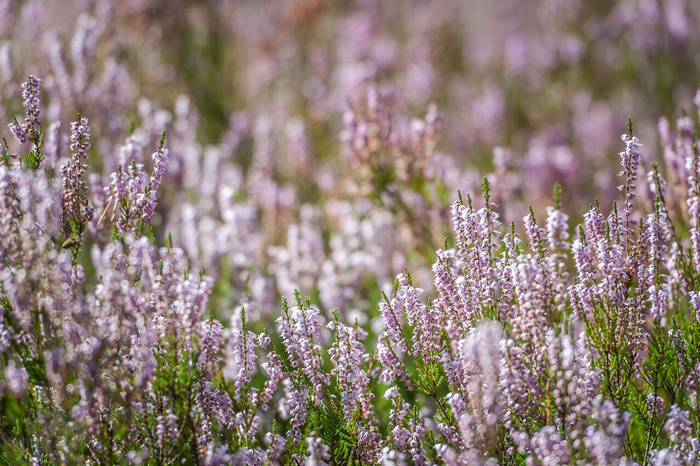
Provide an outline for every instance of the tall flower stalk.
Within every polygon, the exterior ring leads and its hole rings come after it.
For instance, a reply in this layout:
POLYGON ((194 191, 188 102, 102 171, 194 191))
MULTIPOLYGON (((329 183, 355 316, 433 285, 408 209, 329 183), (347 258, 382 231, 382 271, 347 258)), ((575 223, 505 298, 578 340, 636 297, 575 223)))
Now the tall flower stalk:
POLYGON ((78 114, 78 120, 71 123, 70 149, 72 153, 71 158, 59 168, 62 180, 63 209, 64 219, 70 225, 71 235, 63 246, 72 250, 75 265, 87 224, 94 217, 94 209, 90 205, 87 195, 89 187, 83 178, 89 166, 85 162, 89 157, 87 151, 91 148, 90 137, 90 128, 87 119, 78 114))
POLYGON ((27 81, 22 84, 22 96, 24 100, 23 105, 26 109, 24 122, 20 124, 16 118, 8 126, 15 139, 21 144, 28 142, 32 143, 34 148, 28 152, 24 160, 28 168, 35 170, 39 168, 44 159, 43 138, 43 126, 40 118, 41 114, 39 94, 42 80, 31 74, 27 81))

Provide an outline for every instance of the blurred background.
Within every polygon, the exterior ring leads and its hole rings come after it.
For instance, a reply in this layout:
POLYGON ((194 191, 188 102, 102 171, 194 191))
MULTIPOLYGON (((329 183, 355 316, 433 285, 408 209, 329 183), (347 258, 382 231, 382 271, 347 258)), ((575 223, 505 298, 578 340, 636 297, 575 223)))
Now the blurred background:
MULTIPOLYGON (((92 126, 91 181, 93 202, 100 213, 108 203, 104 190, 116 168, 133 162, 149 164, 164 129, 171 162, 159 195, 155 240, 162 245, 168 233, 198 267, 218 279, 211 303, 223 319, 243 305, 251 320, 278 314, 280 296, 291 297, 295 289, 313 298, 327 314, 336 307, 344 318, 371 325, 381 290, 388 291, 396 274, 408 267, 419 286, 429 289, 435 250, 450 242, 450 206, 460 192, 482 206, 481 181, 486 175, 504 224, 518 223, 531 205, 542 222, 556 182, 563 186, 562 204, 574 223, 596 198, 605 207, 618 197, 616 176, 628 117, 643 145, 644 173, 651 162, 662 158, 658 127, 667 132, 678 117, 698 118, 693 99, 700 82, 700 2, 693 0, 493 0, 218 0, 134 0, 110 1, 0 0, 0 122, 3 128, 22 113, 21 85, 30 73, 43 78, 42 99, 45 135, 57 161, 67 156, 70 125, 79 111, 92 126)), ((111 238, 108 221, 90 239, 98 246, 111 238)))

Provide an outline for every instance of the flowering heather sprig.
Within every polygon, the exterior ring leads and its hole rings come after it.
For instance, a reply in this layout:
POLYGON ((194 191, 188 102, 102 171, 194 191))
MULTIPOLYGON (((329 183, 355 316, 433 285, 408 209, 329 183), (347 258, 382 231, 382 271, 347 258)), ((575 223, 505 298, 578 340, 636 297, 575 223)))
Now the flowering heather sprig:
MULTIPOLYGON (((599 206, 594 206, 584 217, 584 225, 585 243, 574 243, 574 260, 580 268, 578 272, 581 282, 571 287, 574 297, 574 308, 586 312, 586 318, 606 322, 595 328, 600 334, 594 337, 599 345, 611 337, 617 347, 626 348, 624 354, 635 358, 637 365, 645 347, 644 325, 645 321, 644 307, 638 304, 646 290, 639 290, 631 295, 634 284, 629 281, 630 274, 637 272, 645 257, 646 244, 642 241, 634 242, 632 236, 616 235, 619 219, 614 212, 607 220, 600 211, 599 206)), ((603 351, 600 356, 607 358, 609 351, 603 351)))
POLYGON ((377 359, 380 361, 382 369, 380 379, 385 382, 395 383, 396 380, 401 380, 406 386, 409 391, 413 390, 413 385, 411 375, 397 355, 388 337, 386 336, 377 343, 377 359))
POLYGON ((695 313, 695 317, 696 321, 700 324, 700 293, 696 292, 690 292, 689 294, 690 298, 689 303, 690 301, 691 308, 695 313))
POLYGON ((272 398, 277 388, 279 381, 283 379, 284 375, 280 358, 276 353, 270 352, 268 355, 268 361, 262 363, 261 368, 267 373, 268 377, 260 394, 259 400, 262 410, 268 410, 268 404, 272 398))
POLYGON ((410 232, 416 247, 423 248, 427 244, 437 244, 442 239, 440 228, 448 219, 449 212, 442 204, 447 201, 444 193, 460 184, 456 179, 461 175, 454 165, 453 160, 435 150, 437 142, 436 135, 439 117, 437 106, 431 104, 424 119, 415 118, 403 125, 399 115, 394 115, 391 106, 392 94, 371 86, 362 92, 361 98, 351 101, 350 110, 343 115, 344 129, 339 136, 349 154, 360 190, 378 201, 382 207, 395 214, 410 232))
POLYGON ((302 438, 302 428, 305 424, 309 405, 309 389, 303 385, 299 386, 295 385, 290 379, 283 380, 284 393, 284 397, 280 402, 279 408, 283 417, 288 418, 291 428, 286 435, 287 440, 293 445, 298 445, 302 438))
POLYGON ((30 75, 27 82, 22 83, 22 96, 24 100, 23 105, 26 109, 25 120, 21 125, 16 120, 8 126, 14 137, 21 143, 28 141, 38 145, 41 134, 41 122, 40 117, 41 111, 39 107, 39 93, 42 80, 33 75, 30 75))
POLYGON ((571 326, 573 335, 563 334, 555 338, 555 332, 551 330, 547 333, 548 358, 550 366, 549 371, 556 383, 551 385, 553 389, 551 393, 552 406, 546 407, 552 411, 547 414, 553 418, 555 425, 563 425, 573 440, 581 438, 587 426, 586 419, 592 418, 592 402, 598 390, 600 375, 593 365, 593 357, 587 345, 585 327, 581 321, 574 321, 571 326))
POLYGON ((700 163, 697 144, 693 144, 691 152, 686 160, 686 169, 689 174, 687 179, 688 185, 688 196, 687 200, 690 229, 691 248, 695 273, 700 272, 700 163))
POLYGON ((501 351, 506 355, 500 376, 502 391, 506 404, 506 411, 504 425, 509 429, 517 429, 520 419, 536 416, 542 419, 541 406, 540 400, 544 397, 544 387, 541 386, 539 378, 545 374, 541 371, 544 364, 540 363, 534 370, 530 368, 533 359, 532 348, 520 348, 514 339, 501 340, 501 351))
MULTIPOLYGON (((462 384, 459 388, 477 420, 482 423, 486 423, 489 429, 493 428, 498 420, 500 412, 498 390, 499 378, 503 356, 500 351, 499 344, 503 337, 503 331, 497 323, 487 321, 482 323, 458 344, 458 357, 462 371, 461 380, 462 384)), ((484 427, 474 426, 483 438, 485 431, 484 427)))
MULTIPOLYGON (((146 176, 143 170, 143 164, 137 164, 134 162, 124 170, 120 166, 117 171, 111 175, 112 180, 111 183, 112 199, 115 211, 119 207, 120 213, 119 217, 116 221, 115 226, 117 234, 121 237, 128 232, 134 233, 137 229, 136 220, 143 209, 146 200, 143 192, 146 187, 146 176)), ((107 209, 112 206, 108 204, 107 209)))
POLYGON ((323 439, 319 437, 308 436, 306 440, 308 456, 305 462, 305 466, 329 466, 329 463, 325 462, 331 460, 331 456, 329 453, 330 446, 323 444, 323 439))
POLYGON ((437 449, 443 459, 451 458, 448 463, 459 460, 466 461, 484 461, 488 451, 494 447, 498 440, 498 425, 503 422, 502 399, 499 391, 502 359, 499 345, 504 333, 498 324, 494 322, 483 322, 473 329, 467 337, 458 342, 455 363, 449 368, 445 365, 452 391, 446 398, 456 420, 457 430, 443 422, 438 429, 448 442, 437 449))
POLYGON ((682 410, 679 406, 674 404, 670 407, 664 429, 668 435, 671 446, 668 450, 655 452, 655 464, 668 464, 672 463, 688 465, 695 464, 700 454, 700 442, 697 438, 693 438, 693 425, 691 419, 689 419, 689 412, 682 410), (665 457, 666 463, 659 461, 665 457))
POLYGON ((241 402, 241 397, 245 398, 251 378, 257 368, 257 359, 256 350, 257 344, 255 334, 246 328, 245 310, 241 310, 241 327, 231 329, 228 338, 226 351, 227 357, 226 365, 223 371, 224 378, 233 383, 233 397, 236 402, 241 402))
POLYGON ((169 162, 168 150, 163 147, 165 136, 165 132, 163 132, 161 138, 159 147, 157 152, 153 153, 152 158, 154 162, 153 172, 148 186, 145 192, 146 198, 141 216, 144 223, 149 224, 155 211, 157 202, 156 193, 161 183, 169 162))
POLYGON ((406 273, 398 276, 395 282, 395 296, 389 301, 385 295, 384 300, 378 306, 384 320, 385 327, 377 348, 377 355, 383 366, 381 377, 383 381, 394 382, 398 379, 405 383, 409 390, 413 390, 414 382, 424 394, 434 394, 437 362, 441 359, 443 352, 443 345, 441 341, 442 323, 445 314, 435 305, 426 305, 419 300, 424 290, 412 286, 411 277, 406 273), (414 378, 407 370, 403 359, 416 361, 418 376, 414 378), (412 328, 410 339, 405 336, 403 328, 404 323, 412 328))
POLYGON ((347 111, 343 116, 345 128, 340 137, 342 141, 346 143, 352 155, 361 165, 364 175, 371 179, 371 166, 381 167, 390 161, 381 160, 382 148, 386 149, 389 153, 396 155, 399 150, 399 141, 389 111, 385 105, 380 90, 373 87, 367 91, 364 104, 366 108, 356 111, 347 111))
POLYGON ((531 250, 538 253, 543 256, 546 250, 544 239, 544 232, 542 228, 537 225, 536 219, 532 209, 530 206, 530 213, 523 218, 523 222, 530 245, 531 250))
POLYGON ((585 342, 586 337, 583 324, 574 322, 573 326, 576 343, 572 342, 571 336, 565 334, 555 338, 552 331, 548 334, 549 372, 552 379, 547 385, 548 393, 545 405, 548 425, 531 435, 522 430, 513 432, 513 439, 521 452, 527 452, 530 456, 527 462, 534 463, 540 460, 544 464, 571 464, 574 458, 579 458, 593 464, 610 464, 622 457, 622 442, 621 433, 625 432, 629 423, 629 415, 620 416, 614 405, 596 394, 599 387, 599 374, 593 367, 592 355, 585 342))
POLYGON ((201 351, 199 355, 198 362, 200 366, 200 370, 205 377, 209 379, 214 377, 220 366, 223 326, 218 320, 209 319, 209 320, 201 323, 201 334, 200 343, 201 351))
POLYGON ((329 375, 323 372, 322 366, 321 347, 318 341, 320 337, 320 309, 310 306, 310 300, 304 304, 298 297, 298 305, 290 308, 285 304, 284 311, 285 315, 277 319, 280 335, 290 358, 290 364, 292 368, 308 380, 313 388, 315 397, 320 401, 324 398, 324 390, 330 383, 329 375))
POLYGON ((367 337, 367 333, 357 326, 349 327, 339 322, 337 310, 333 321, 328 323, 328 328, 336 332, 336 341, 329 351, 330 359, 336 366, 331 372, 331 376, 335 378, 337 386, 342 398, 343 412, 348 419, 352 418, 356 411, 360 417, 367 418, 372 414, 372 400, 374 396, 369 390, 369 377, 363 366, 367 355, 364 351, 364 345, 360 342, 367 337))
POLYGON ((455 250, 440 250, 436 252, 437 258, 432 267, 432 271, 435 277, 434 283, 438 296, 433 306, 440 306, 445 320, 445 331, 450 338, 457 338, 466 332, 467 322, 474 319, 471 311, 474 304, 470 293, 463 293, 468 290, 463 285, 465 278, 461 276, 454 278, 457 274, 453 269, 455 265, 455 250))
POLYGON ((17 182, 21 180, 17 171, 5 165, 0 165, 0 261, 4 266, 9 266, 18 261, 20 249, 19 239, 16 235, 20 229, 21 210, 20 209, 20 201, 17 196, 16 191, 17 182))
MULTIPOLYGON (((546 208, 548 216, 546 226, 550 254, 547 259, 549 268, 552 274, 553 292, 553 301, 556 307, 556 311, 562 314, 566 311, 567 285, 569 274, 567 267, 568 252, 571 247, 569 239, 568 224, 569 217, 560 211, 559 207, 550 207, 546 208)), ((559 205, 559 199, 561 188, 559 185, 555 185, 555 204, 559 205)))
POLYGON ((569 237, 568 228, 568 223, 569 217, 557 208, 549 206, 547 209, 547 217, 546 226, 548 246, 551 251, 564 250, 568 249, 570 245, 568 241, 569 237))
POLYGON ((461 200, 452 204, 452 224, 455 235, 455 253, 454 264, 458 271, 456 280, 464 281, 459 288, 469 303, 463 311, 464 315, 452 322, 448 323, 448 328, 453 327, 458 330, 457 338, 467 333, 474 321, 498 314, 507 313, 507 307, 501 307, 502 303, 498 303, 500 309, 496 309, 496 297, 503 282, 505 271, 494 267, 492 252, 494 245, 492 241, 501 237, 500 232, 496 229, 500 226, 499 215, 491 210, 492 205, 488 202, 488 183, 484 178, 484 193, 487 197, 487 206, 474 213, 470 197, 466 206, 461 200))
POLYGON ((427 465, 428 461, 421 440, 426 431, 426 429, 416 409, 402 399, 396 387, 391 387, 385 392, 384 396, 391 404, 391 409, 389 413, 389 424, 388 426, 391 431, 391 445, 393 450, 400 454, 408 454, 413 464, 427 465))
POLYGON ((544 341, 544 335, 554 319, 553 313, 554 309, 554 284, 552 278, 552 272, 547 261, 538 255, 522 254, 516 258, 510 266, 510 277, 518 304, 518 308, 511 318, 514 334, 520 336, 523 342, 537 346, 541 346, 544 341))
POLYGON ((234 409, 234 401, 228 396, 226 392, 218 389, 210 382, 204 382, 199 379, 195 393, 194 403, 202 423, 199 425, 198 440, 201 448, 213 441, 216 426, 230 430, 235 430, 240 435, 244 437, 250 437, 251 432, 245 428, 244 422, 244 415, 234 409))
POLYGON ((379 304, 379 309, 384 321, 385 328, 384 330, 385 338, 396 346, 397 350, 402 354, 409 351, 409 347, 403 334, 402 326, 404 321, 402 303, 398 297, 392 298, 390 302, 386 296, 384 301, 379 304))
MULTIPOLYGON (((265 454, 265 459, 268 464, 274 464, 281 462, 281 458, 284 453, 284 449, 288 440, 281 435, 268 432, 265 436, 265 440, 269 445, 265 454)), ((272 432, 276 431, 276 423, 273 423, 272 432)))
MULTIPOLYGON (((149 262, 145 268, 151 273, 153 286, 150 297, 150 302, 156 311, 155 323, 160 332, 175 334, 179 336, 181 352, 191 351, 193 346, 200 336, 197 325, 206 310, 206 304, 210 294, 213 283, 213 279, 205 275, 193 276, 190 271, 183 251, 177 248, 161 248, 159 252, 160 262, 149 262)), ((144 238, 140 238, 136 244, 143 244, 148 241, 144 238)))
MULTIPOLYGON (((154 166, 150 181, 144 171, 144 165, 133 160, 124 168, 120 165, 115 173, 111 174, 111 200, 101 217, 106 216, 111 206, 113 209, 112 219, 116 214, 116 210, 120 212, 119 217, 115 223, 115 231, 118 238, 124 238, 125 233, 132 233, 142 235, 146 226, 150 224, 157 204, 157 190, 161 183, 168 164, 168 150, 163 148, 166 132, 162 132, 158 151, 153 154, 154 166)), ((139 149, 137 142, 134 138, 129 138, 122 148, 123 157, 128 160, 130 158, 135 159, 139 149)))
POLYGON ((25 391, 28 386, 29 377, 26 370, 23 366, 18 367, 14 360, 9 360, 5 369, 4 380, 4 386, 8 392, 16 397, 20 397, 25 391))
POLYGON ((672 294, 672 285, 668 280, 666 275, 662 274, 663 258, 668 249, 667 244, 672 240, 672 234, 670 229, 666 212, 660 208, 657 201, 656 206, 656 213, 647 215, 644 223, 646 227, 642 237, 648 245, 648 265, 639 269, 640 282, 640 289, 645 287, 649 297, 650 309, 650 314, 652 318, 663 323, 666 315, 670 298, 672 294))
POLYGON ((77 19, 76 30, 71 45, 71 53, 75 70, 73 77, 73 83, 75 91, 79 93, 83 92, 86 88, 89 72, 90 59, 94 55, 96 42, 98 34, 98 23, 95 18, 88 16, 85 12, 77 19))
POLYGON ((638 179, 638 173, 641 155, 639 151, 642 146, 637 137, 632 136, 632 121, 628 120, 629 133, 621 136, 622 141, 625 143, 625 150, 619 153, 621 160, 622 170, 618 175, 625 178, 625 184, 618 186, 619 191, 624 191, 625 199, 625 230, 624 235, 629 236, 633 235, 630 230, 634 228, 635 222, 631 217, 634 205, 633 200, 637 197, 636 188, 636 183, 638 179))
MULTIPOLYGON (((572 257, 578 274, 577 278, 578 282, 575 288, 577 291, 590 282, 595 276, 595 271, 591 248, 590 244, 586 241, 585 234, 582 227, 580 237, 572 243, 572 257)), ((589 287, 585 287, 588 291, 589 287)))
POLYGON ((663 410, 664 406, 664 399, 657 395, 649 394, 646 398, 647 410, 647 414, 650 418, 654 418, 663 410))
POLYGON ((406 317, 406 323, 413 327, 412 344, 408 350, 408 354, 416 358, 420 357, 429 366, 440 353, 441 345, 440 338, 442 326, 442 314, 433 306, 426 305, 419 300, 424 290, 413 287, 411 276, 407 274, 400 274, 398 278, 398 287, 397 292, 402 308, 402 312, 406 317))
POLYGON ((82 179, 88 167, 83 161, 88 159, 87 151, 90 147, 90 129, 87 118, 83 118, 78 114, 78 121, 72 122, 71 127, 70 148, 73 153, 70 160, 63 165, 60 170, 62 178, 63 206, 66 217, 75 221, 78 228, 72 233, 77 236, 81 236, 84 228, 93 217, 94 213, 93 208, 89 205, 87 196, 88 188, 87 183, 82 179))

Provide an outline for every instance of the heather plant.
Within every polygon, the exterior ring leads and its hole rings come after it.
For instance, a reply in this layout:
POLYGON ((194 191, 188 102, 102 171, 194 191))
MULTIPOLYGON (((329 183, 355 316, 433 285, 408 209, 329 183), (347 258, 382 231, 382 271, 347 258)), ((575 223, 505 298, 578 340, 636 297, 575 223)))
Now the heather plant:
MULTIPOLYGON (((679 121, 679 137, 664 136, 669 184, 656 163, 645 177, 640 176, 642 145, 631 129, 622 137, 621 208, 614 203, 606 210, 598 202, 585 213, 577 235, 572 236, 559 185, 542 227, 531 210, 519 227, 502 228, 487 178, 482 182, 483 207, 469 195, 451 205, 452 238, 436 253, 432 269, 434 294, 421 290, 408 270, 400 274, 378 304, 378 319, 351 323, 337 310, 327 315, 296 291, 294 306, 283 299, 274 329, 251 330, 250 309, 259 304, 245 295, 226 321, 208 302, 214 283, 169 239, 159 248, 151 226, 169 157, 163 133, 153 157, 153 175, 147 177, 134 136, 123 146, 123 161, 102 191, 102 212, 97 220, 85 182, 91 128, 81 115, 71 126, 71 153, 57 171, 58 156, 38 157, 43 123, 10 126, 32 143, 26 154, 3 154, 2 174, 3 458, 5 462, 44 464, 164 464, 175 461, 190 464, 695 464, 698 452, 697 376, 700 369, 700 309, 696 284, 698 149, 685 118, 679 121), (643 182, 650 202, 637 199, 643 182), (100 232, 111 227, 113 233, 106 240, 100 232), (90 255, 79 253, 90 244, 90 255)), ((313 228, 313 211, 309 206, 302 225, 288 248, 315 262, 284 280, 300 283, 323 261, 323 251, 308 252, 322 241, 313 228)), ((38 106, 37 91, 25 93, 26 104, 38 106)), ((41 81, 31 75, 25 90, 41 81)), ((319 294, 321 301, 344 303, 319 294)))
POLYGON ((692 108, 699 11, 691 0, 596 2, 490 2, 389 0, 256 2, 107 1, 65 2, 0 0, 0 121, 12 136, 2 139, 0 167, 0 463, 19 464, 697 464, 700 295, 696 281, 700 256, 697 122, 692 108), (627 115, 635 116, 622 138, 621 173, 611 169, 627 115))
MULTIPOLYGON (((532 213, 523 220, 530 248, 523 247, 516 233, 498 231, 498 217, 491 209, 488 182, 484 183, 486 206, 477 211, 470 200, 453 204, 455 248, 439 252, 434 268, 438 298, 426 305, 417 300, 423 291, 412 286, 409 276, 399 277, 397 297, 385 303, 383 312, 388 328, 377 352, 383 356, 386 378, 437 400, 439 429, 446 437, 437 449, 445 462, 473 461, 491 455, 501 461, 514 454, 529 463, 564 464, 575 462, 610 464, 624 456, 644 464, 694 464, 696 460, 697 432, 689 433, 685 444, 675 435, 668 436, 675 416, 697 417, 695 385, 696 350, 688 350, 688 341, 697 341, 698 323, 693 305, 694 264, 691 251, 683 254, 683 244, 665 206, 664 193, 667 187, 655 165, 648 177, 655 194, 654 212, 644 217, 634 213, 641 143, 630 132, 622 137, 626 149, 621 153, 624 201, 623 213, 614 206, 607 217, 598 204, 585 215, 577 240, 569 240, 567 217, 557 207, 549 208, 546 229, 538 226, 532 213), (445 413, 439 401, 441 381, 434 360, 439 359, 448 382, 451 413, 445 413), (576 275, 570 280, 565 261, 574 259, 576 275), (474 340, 482 338, 484 342, 476 353, 474 340), (502 325, 489 328, 491 319, 502 325), (502 237, 501 246, 492 241, 502 237)), ((698 150, 695 145, 686 159, 686 167, 695 170, 698 150)), ((693 178, 690 174, 687 204, 694 205, 693 178)))

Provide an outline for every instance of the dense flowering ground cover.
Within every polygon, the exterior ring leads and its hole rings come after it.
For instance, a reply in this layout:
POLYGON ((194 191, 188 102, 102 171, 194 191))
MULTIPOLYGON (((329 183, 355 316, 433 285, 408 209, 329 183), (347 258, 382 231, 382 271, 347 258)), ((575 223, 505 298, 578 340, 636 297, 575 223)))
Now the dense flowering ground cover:
POLYGON ((601 2, 560 1, 518 2, 323 0, 186 2, 149 0, 54 2, 0 0, 0 119, 5 129, 0 152, 0 464, 348 464, 551 465, 582 464, 697 465, 700 461, 700 185, 698 61, 700 54, 700 5, 682 0, 601 2))

